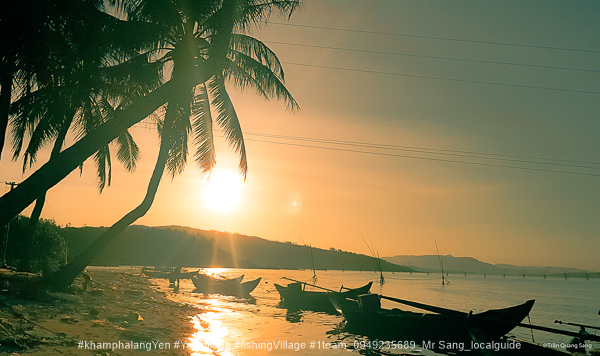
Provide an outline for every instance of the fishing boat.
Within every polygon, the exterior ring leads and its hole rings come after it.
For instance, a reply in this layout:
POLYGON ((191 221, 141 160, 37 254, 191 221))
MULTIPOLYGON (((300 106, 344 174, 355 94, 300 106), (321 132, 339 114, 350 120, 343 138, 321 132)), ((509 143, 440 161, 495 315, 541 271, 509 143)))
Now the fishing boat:
MULTIPOLYGON (((530 300, 522 304, 508 308, 489 310, 485 312, 475 314, 434 307, 430 308, 435 313, 421 313, 395 309, 387 309, 381 308, 380 299, 385 296, 374 294, 359 295, 358 300, 349 299, 338 293, 328 293, 331 302, 343 315, 347 321, 346 328, 350 332, 376 338, 380 340, 406 340, 424 343, 423 347, 436 349, 438 348, 450 350, 465 345, 470 345, 472 340, 470 329, 479 330, 494 340, 503 336, 514 328, 527 316, 534 304, 534 300, 530 300)), ((385 297, 385 299, 400 301, 400 299, 385 297)), ((409 302, 416 305, 426 306, 424 304, 409 302)))
POLYGON ((192 277, 192 281, 195 287, 195 291, 204 294, 216 294, 236 296, 244 297, 249 295, 258 285, 260 282, 261 278, 245 282, 242 282, 244 275, 235 278, 225 279, 221 279, 202 274, 198 274, 192 277))
MULTIPOLYGON (((322 291, 306 290, 306 287, 313 285, 302 282, 293 282, 286 286, 274 284, 279 293, 284 307, 293 310, 309 310, 337 314, 337 311, 329 299, 326 291, 322 291)), ((364 286, 352 289, 341 287, 340 294, 346 298, 356 298, 362 294, 369 293, 371 287, 373 282, 369 282, 364 286)))

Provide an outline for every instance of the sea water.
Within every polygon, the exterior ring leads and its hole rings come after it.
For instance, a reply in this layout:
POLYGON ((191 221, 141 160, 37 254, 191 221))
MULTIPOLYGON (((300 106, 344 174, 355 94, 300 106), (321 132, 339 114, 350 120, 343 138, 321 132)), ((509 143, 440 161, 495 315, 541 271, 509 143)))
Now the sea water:
MULTIPOLYGON (((349 334, 342 329, 344 316, 307 311, 289 311, 280 305, 280 297, 273 284, 289 284, 285 277, 311 283, 313 272, 308 270, 222 269, 207 269, 206 272, 228 277, 244 276, 244 281, 262 277, 261 284, 253 291, 251 300, 213 295, 207 296, 193 292, 194 287, 190 280, 182 280, 179 290, 171 295, 175 300, 197 306, 200 312, 189 320, 196 330, 189 338, 187 346, 193 355, 221 355, 226 356, 249 355, 359 355, 359 350, 372 346, 381 347, 393 354, 435 355, 410 340, 370 340, 366 337, 349 334)), ((448 275, 449 284, 442 285, 440 276, 421 273, 384 273, 385 284, 379 284, 379 273, 351 271, 317 271, 317 285, 338 291, 342 285, 350 288, 362 286, 370 281, 374 282, 371 292, 440 307, 474 313, 521 304, 530 299, 537 300, 530 314, 523 322, 575 332, 579 331, 577 327, 556 324, 555 320, 596 326, 600 326, 600 293, 600 279, 519 277, 514 276, 448 275)), ((515 328, 510 334, 520 339, 539 344, 550 343, 558 345, 569 343, 571 337, 523 328, 515 328)), ((382 307, 419 311, 409 307, 382 299, 382 307)), ((598 343, 593 343, 593 348, 599 348, 598 343)))

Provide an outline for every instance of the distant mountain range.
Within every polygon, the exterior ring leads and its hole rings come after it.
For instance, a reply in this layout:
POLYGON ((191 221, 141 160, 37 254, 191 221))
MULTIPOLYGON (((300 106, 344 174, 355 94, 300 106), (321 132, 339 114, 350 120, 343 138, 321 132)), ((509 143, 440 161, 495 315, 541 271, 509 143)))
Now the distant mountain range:
POLYGON ((438 256, 436 255, 424 255, 420 256, 410 255, 399 255, 391 257, 383 257, 384 260, 396 264, 409 267, 425 272, 440 273, 440 258, 443 265, 444 271, 453 274, 511 275, 559 276, 564 277, 575 276, 595 278, 600 277, 600 273, 596 272, 592 272, 574 268, 548 267, 520 266, 505 264, 491 264, 483 262, 471 257, 455 257, 451 255, 438 256))
MULTIPOLYGON (((300 269, 312 269, 353 270, 374 271, 380 268, 384 271, 413 272, 411 268, 398 265, 368 256, 331 248, 327 250, 298 245, 290 242, 271 241, 258 237, 214 231, 210 231, 180 226, 149 227, 137 225, 129 227, 118 237, 92 262, 96 265, 141 265, 203 267, 226 267, 300 269)), ((70 258, 74 257, 107 229, 103 227, 64 227, 61 232, 67 243, 70 258)))
MULTIPOLYGON (((382 271, 440 273, 440 263, 437 255, 426 255, 422 256, 404 255, 385 257, 379 262, 373 257, 332 248, 328 249, 313 248, 289 242, 270 241, 259 237, 178 226, 151 227, 136 225, 129 227, 116 239, 95 259, 94 264, 101 265, 155 265, 159 266, 176 265, 191 267, 225 267, 299 269, 336 270, 357 270, 370 271, 379 270, 380 264, 382 271)), ((600 278, 600 273, 571 268, 514 266, 506 264, 489 264, 470 257, 455 257, 451 255, 440 256, 443 263, 444 271, 453 274, 508 275, 528 275, 596 278, 600 278)), ((108 228, 102 227, 65 227, 60 230, 67 243, 70 258, 74 257, 108 228)))

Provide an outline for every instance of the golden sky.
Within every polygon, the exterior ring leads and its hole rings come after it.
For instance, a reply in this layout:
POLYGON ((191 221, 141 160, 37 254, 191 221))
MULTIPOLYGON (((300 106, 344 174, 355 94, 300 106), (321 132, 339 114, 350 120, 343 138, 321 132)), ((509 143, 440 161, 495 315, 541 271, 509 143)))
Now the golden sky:
MULTIPOLYGON (((287 85, 302 109, 296 113, 286 112, 282 103, 230 89, 245 134, 249 165, 248 179, 242 183, 229 182, 230 190, 239 189, 232 211, 213 206, 207 196, 206 178, 201 179, 191 157, 186 171, 172 181, 165 176, 151 211, 137 223, 153 226, 173 224, 259 236, 271 240, 305 242, 321 248, 333 247, 368 255, 362 236, 383 256, 403 254, 435 254, 435 239, 442 254, 469 256, 491 263, 569 266, 599 271, 598 254, 600 247, 600 163, 599 117, 600 101, 600 27, 598 2, 521 2, 357 0, 310 0, 289 22, 300 26, 273 25, 252 34, 270 45, 284 63, 287 85), (334 140, 337 144, 317 142, 313 139, 334 140), (393 145, 394 151, 374 146, 393 145), (422 151, 435 148, 435 154, 422 151), (287 139, 264 136, 281 135, 287 139)), ((98 195, 93 165, 88 161, 81 176, 76 171, 50 191, 43 217, 74 226, 110 225, 141 202, 157 153, 156 130, 139 126, 132 131, 144 155, 136 172, 130 175, 114 164, 112 186, 98 195)), ((9 163, 6 148, 0 163, 2 181, 21 181, 21 162, 9 163)), ((217 153, 217 171, 235 172, 237 163, 230 149, 220 142, 217 153)), ((233 179, 225 173, 221 180, 233 179)))

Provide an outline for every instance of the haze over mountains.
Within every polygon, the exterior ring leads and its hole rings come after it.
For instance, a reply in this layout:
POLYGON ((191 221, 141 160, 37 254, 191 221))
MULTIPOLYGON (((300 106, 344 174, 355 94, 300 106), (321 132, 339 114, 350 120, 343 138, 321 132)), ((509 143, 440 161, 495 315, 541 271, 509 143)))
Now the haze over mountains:
POLYGON ((518 266, 506 264, 491 264, 483 262, 471 257, 457 257, 450 255, 436 256, 438 255, 425 255, 421 256, 409 255, 399 255, 391 257, 383 257, 384 260, 392 263, 411 267, 422 271, 440 273, 440 258, 443 265, 444 271, 453 274, 465 274, 508 275, 517 275, 562 276, 566 273, 571 276, 594 277, 598 277, 599 273, 596 271, 586 271, 574 268, 552 267, 526 266, 518 266))

